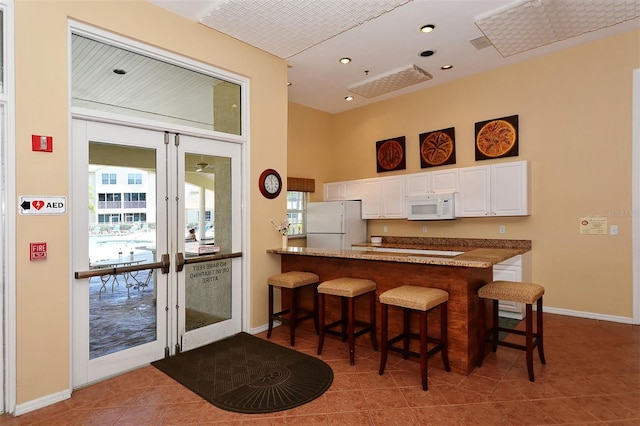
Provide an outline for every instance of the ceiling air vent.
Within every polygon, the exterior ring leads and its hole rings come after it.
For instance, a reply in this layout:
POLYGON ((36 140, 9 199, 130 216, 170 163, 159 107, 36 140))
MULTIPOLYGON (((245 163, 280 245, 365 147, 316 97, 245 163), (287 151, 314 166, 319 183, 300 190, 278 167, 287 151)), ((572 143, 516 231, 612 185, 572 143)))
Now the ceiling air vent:
POLYGON ((491 46, 491 43, 486 36, 481 36, 471 40, 470 39, 470 43, 478 50, 484 49, 485 48, 491 46))
POLYGON ((410 65, 372 78, 349 86, 348 90, 353 93, 368 98, 372 98, 419 83, 432 79, 432 75, 415 65, 410 65))

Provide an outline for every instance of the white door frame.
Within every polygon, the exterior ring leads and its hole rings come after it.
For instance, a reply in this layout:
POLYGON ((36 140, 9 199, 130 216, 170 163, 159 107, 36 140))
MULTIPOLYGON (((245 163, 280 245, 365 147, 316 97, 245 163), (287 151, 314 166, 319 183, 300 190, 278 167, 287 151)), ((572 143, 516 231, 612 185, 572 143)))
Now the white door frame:
POLYGON ((640 324, 640 69, 634 69, 633 74, 632 97, 632 185, 632 232, 633 258, 632 262, 633 266, 633 311, 632 324, 640 324))
MULTIPOLYGON (((241 154, 241 220, 243 232, 241 237, 243 257, 242 275, 241 330, 246 331, 249 323, 250 301, 250 275, 249 268, 250 260, 248 207, 249 201, 248 193, 249 169, 248 165, 250 108, 249 103, 249 79, 188 58, 183 57, 76 21, 69 20, 68 27, 68 49, 71 50, 71 34, 80 34, 116 46, 170 63, 211 75, 224 80, 232 82, 241 86, 241 103, 242 107, 241 126, 241 135, 235 135, 192 128, 184 126, 164 123, 151 120, 126 117, 107 113, 100 113, 82 108, 74 108, 70 106, 69 126, 71 126, 71 120, 75 118, 163 131, 236 143, 242 145, 241 154)), ((73 378, 72 376, 73 366, 71 356, 69 362, 69 389, 72 389, 73 378)), ((68 68, 71 72, 71 55, 68 55, 69 60, 68 68)), ((69 86, 69 99, 71 99, 71 83, 69 86)), ((70 353, 72 353, 72 342, 70 342, 70 353)), ((70 287, 74 280, 70 277, 70 287)))
MULTIPOLYGON (((0 225, 5 237, 4 245, 0 247, 0 258, 3 265, 1 279, 5 282, 0 309, 0 320, 3 324, 0 328, 0 341, 4 346, 4 350, 0 351, 0 380, 0 412, 14 413, 16 404, 16 283, 15 250, 7 250, 6 247, 16 247, 15 225, 16 221, 16 209, 7 209, 0 225)), ((16 199, 15 176, 15 114, 14 49, 14 0, 0 0, 0 7, 4 14, 4 32, 3 61, 5 74, 4 87, 4 93, 0 93, 0 103, 3 110, 0 139, 4 156, 2 175, 6 188, 2 193, 2 199, 3 205, 13 205, 16 199)))

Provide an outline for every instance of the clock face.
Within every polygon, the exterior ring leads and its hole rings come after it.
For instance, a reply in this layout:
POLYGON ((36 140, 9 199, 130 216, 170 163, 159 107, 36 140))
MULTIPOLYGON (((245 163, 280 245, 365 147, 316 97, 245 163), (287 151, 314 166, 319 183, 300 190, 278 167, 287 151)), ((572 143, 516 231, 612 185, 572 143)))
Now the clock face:
POLYGON ((265 188, 269 193, 274 194, 280 189, 280 184, 279 180, 277 176, 273 174, 270 174, 266 176, 264 184, 265 188))
POLYGON ((282 181, 280 176, 277 171, 272 169, 268 169, 263 171, 259 179, 259 188, 263 196, 270 199, 275 198, 279 195, 282 189, 282 181))

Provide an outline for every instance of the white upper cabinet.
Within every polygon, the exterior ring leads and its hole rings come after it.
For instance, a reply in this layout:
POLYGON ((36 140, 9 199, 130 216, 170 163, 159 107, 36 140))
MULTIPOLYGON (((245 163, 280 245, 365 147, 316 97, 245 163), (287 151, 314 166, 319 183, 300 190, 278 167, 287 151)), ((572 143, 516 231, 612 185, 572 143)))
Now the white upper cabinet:
POLYGON ((352 181, 332 182, 323 184, 323 200, 327 201, 358 200, 362 200, 362 192, 363 180, 350 180, 352 181))
POLYGON ((461 217, 470 217, 485 216, 489 215, 491 202, 490 197, 490 170, 489 166, 480 166, 476 167, 459 168, 459 192, 457 197, 455 206, 456 210, 456 216, 461 217))
POLYGON ((459 169, 459 192, 456 204, 456 216, 461 217, 508 216, 520 216, 529 214, 528 199, 528 165, 526 161, 519 161, 485 166, 469 167, 459 169))
POLYGON ((491 183, 492 205, 492 211, 494 215, 503 216, 520 216, 529 214, 528 191, 528 169, 526 160, 525 161, 515 162, 496 164, 491 166, 491 183))
POLYGON ((363 184, 362 180, 355 180, 353 181, 349 181, 345 182, 345 193, 344 200, 362 200, 363 184))
POLYGON ((363 180, 362 191, 362 219, 387 219, 406 218, 406 203, 405 199, 406 189, 405 176, 393 176, 391 177, 367 179, 363 180))
POLYGON ((332 182, 330 183, 325 183, 323 186, 323 201, 338 201, 344 199, 345 189, 345 182, 332 182))
POLYGON ((418 196, 433 193, 446 193, 458 191, 458 169, 450 169, 431 172, 426 172, 406 175, 406 196, 418 196))

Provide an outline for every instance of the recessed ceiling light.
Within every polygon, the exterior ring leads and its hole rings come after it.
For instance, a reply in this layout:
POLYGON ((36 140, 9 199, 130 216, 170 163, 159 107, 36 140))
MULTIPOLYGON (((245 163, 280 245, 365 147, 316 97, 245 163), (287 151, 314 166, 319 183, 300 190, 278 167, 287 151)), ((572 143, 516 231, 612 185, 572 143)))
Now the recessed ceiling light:
POLYGON ((287 82, 287 86, 291 86, 293 84, 291 82, 287 82))
POLYGON ((345 101, 351 101, 355 98, 352 96, 347 96, 343 99, 345 99, 345 101))
POLYGON ((427 50, 420 52, 420 56, 425 57, 429 57, 435 54, 436 52, 436 50, 427 50))
POLYGON ((429 25, 425 25, 419 29, 421 30, 420 31, 424 33, 428 33, 432 32, 435 28, 435 25, 431 24, 427 24, 429 25))
POLYGON ((453 68, 453 65, 449 64, 448 64, 441 66, 441 69, 444 70, 448 70, 453 68))
POLYGON ((342 64, 349 64, 351 61, 351 59, 347 57, 344 57, 339 60, 339 62, 342 64))
POLYGON ((125 75, 126 73, 126 71, 122 69, 113 69, 113 73, 120 75, 125 75))

